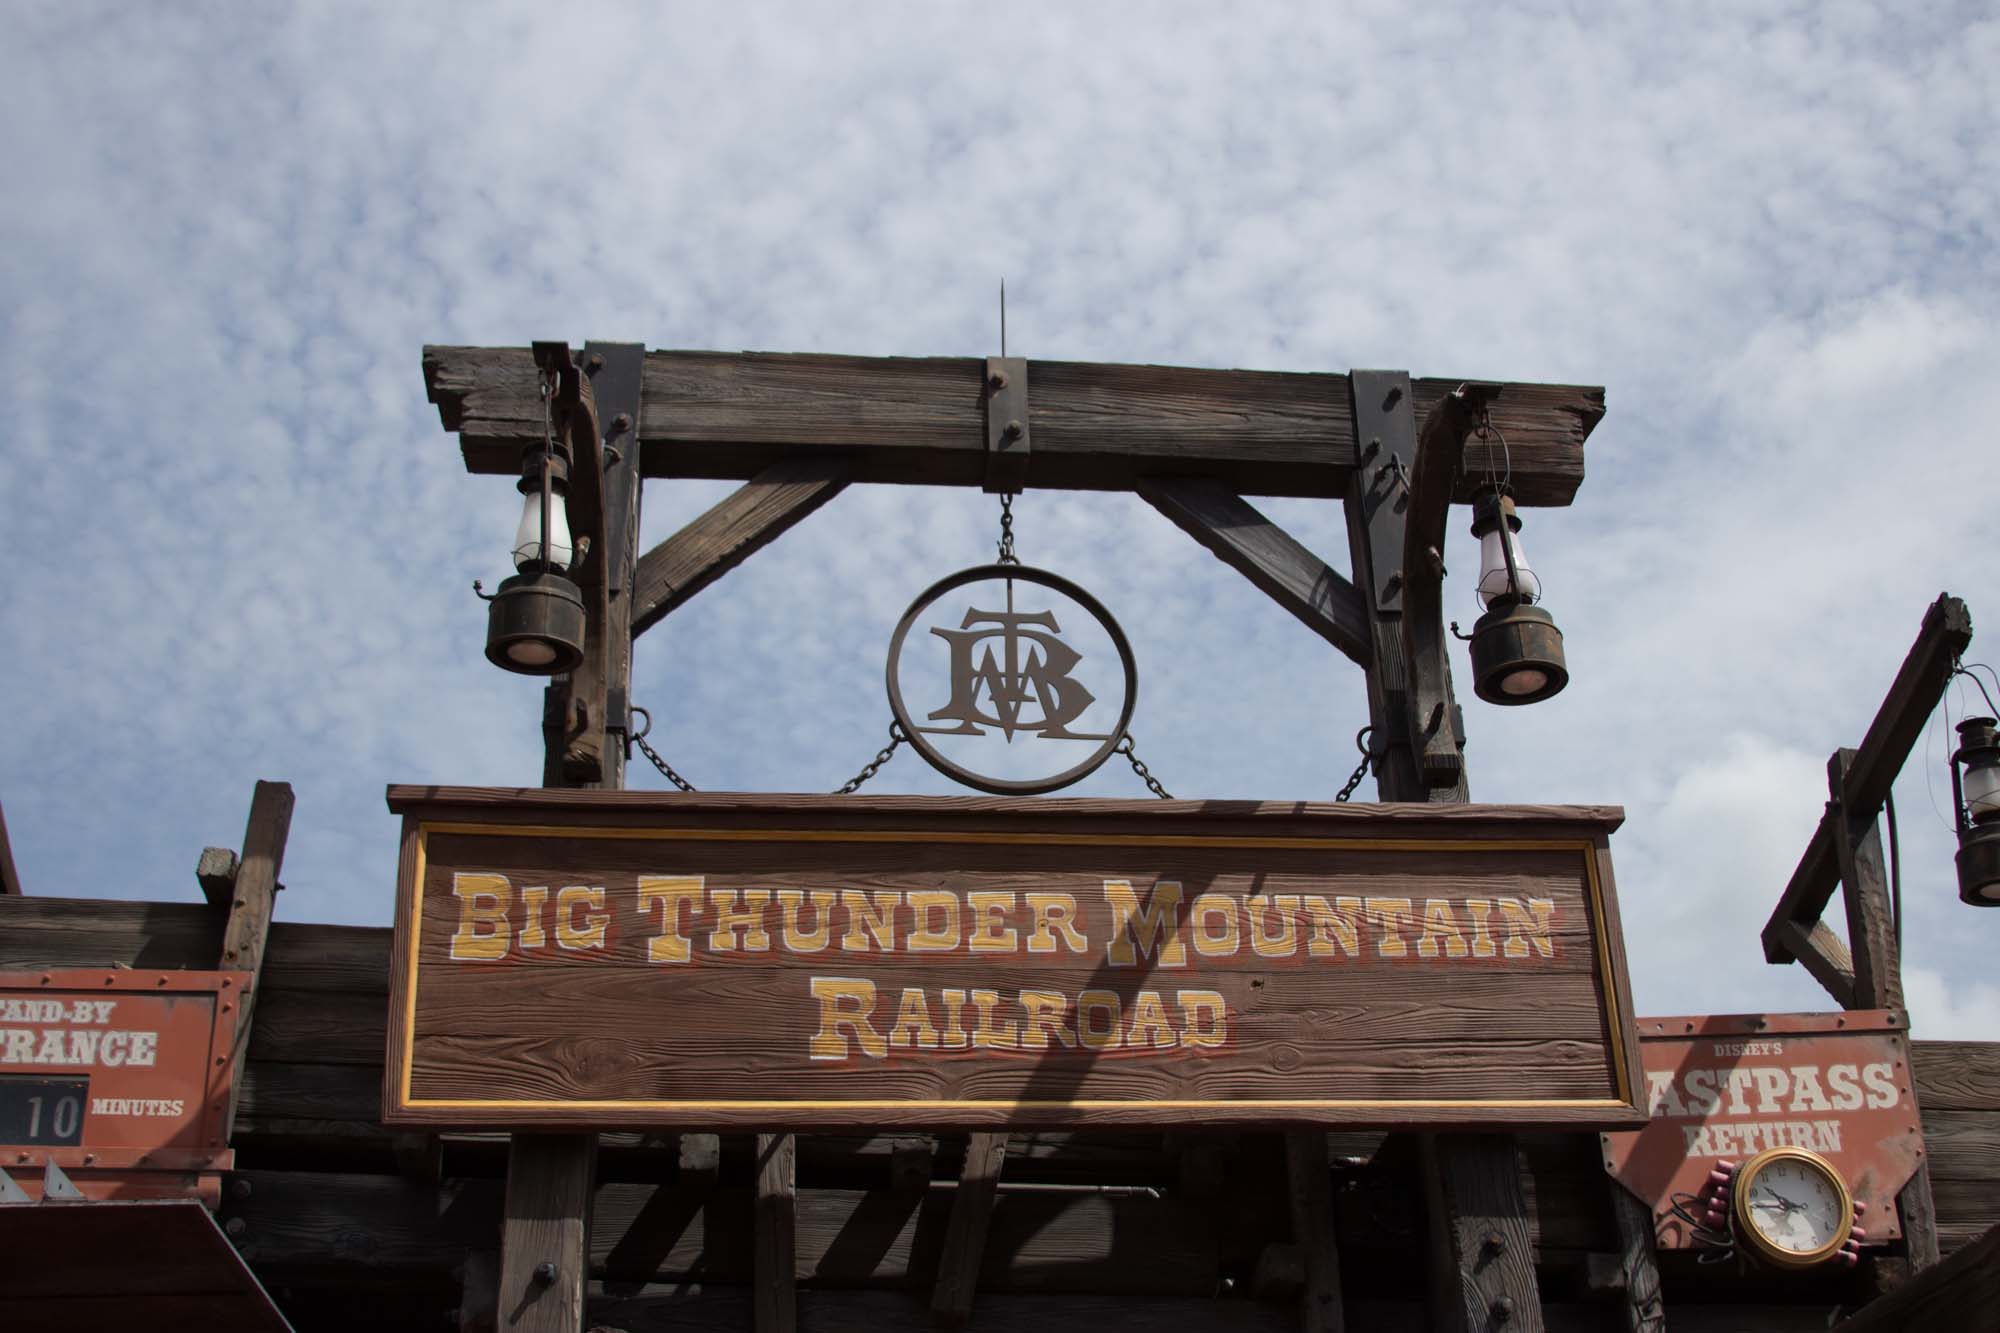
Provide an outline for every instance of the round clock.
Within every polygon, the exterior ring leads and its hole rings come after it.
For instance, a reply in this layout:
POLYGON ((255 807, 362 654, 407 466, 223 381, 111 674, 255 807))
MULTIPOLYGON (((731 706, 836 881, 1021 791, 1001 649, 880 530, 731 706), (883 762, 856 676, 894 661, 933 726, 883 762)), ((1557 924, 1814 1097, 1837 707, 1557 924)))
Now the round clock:
POLYGON ((1827 1159, 1807 1149, 1788 1146, 1769 1149, 1749 1160, 1736 1175, 1731 1198, 1738 1233, 1760 1257, 1780 1267, 1801 1268, 1819 1263, 1836 1253, 1849 1237, 1854 1217, 1852 1198, 1839 1173, 1827 1159))

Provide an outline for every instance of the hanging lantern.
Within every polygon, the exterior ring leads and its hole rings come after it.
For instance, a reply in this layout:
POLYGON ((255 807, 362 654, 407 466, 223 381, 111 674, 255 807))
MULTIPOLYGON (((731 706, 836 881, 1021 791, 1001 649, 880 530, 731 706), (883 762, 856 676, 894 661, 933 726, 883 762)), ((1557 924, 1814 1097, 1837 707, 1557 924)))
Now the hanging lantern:
POLYGON ((1961 901, 1974 906, 2000 907, 2000 732, 1993 717, 1968 717, 1957 724, 1960 744, 1951 761, 1959 849, 1956 858, 1961 901))
POLYGON ((1475 498, 1472 532, 1482 542, 1478 592, 1486 611, 1474 625, 1470 645, 1476 695, 1489 703, 1511 706, 1539 702, 1563 690, 1568 680, 1560 631, 1549 614, 1534 604, 1541 594, 1541 583, 1528 563, 1517 536, 1522 526, 1511 497, 1500 486, 1484 490, 1475 498))
MULTIPOLYGON (((511 551, 518 573, 502 582, 489 602, 486 655, 496 666, 521 674, 545 676, 569 672, 582 662, 586 617, 581 593, 568 575, 575 553, 564 502, 570 463, 549 423, 542 446, 526 449, 519 488, 525 498, 511 551)), ((550 387, 545 377, 543 387, 545 409, 550 387)))

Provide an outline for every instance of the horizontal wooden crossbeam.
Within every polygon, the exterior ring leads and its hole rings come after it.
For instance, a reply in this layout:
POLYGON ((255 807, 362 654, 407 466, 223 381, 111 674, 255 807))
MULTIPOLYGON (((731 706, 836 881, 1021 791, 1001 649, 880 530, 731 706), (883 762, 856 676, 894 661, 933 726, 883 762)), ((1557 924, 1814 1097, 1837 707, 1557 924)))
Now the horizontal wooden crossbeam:
MULTIPOLYGON (((646 356, 640 441, 644 476, 748 479, 779 460, 805 453, 837 454, 847 462, 851 481, 981 486, 988 466, 981 358, 919 359, 656 350, 646 356)), ((1347 375, 1031 361, 1029 487, 1123 491, 1144 475, 1210 475, 1241 495, 1343 496, 1359 452, 1347 375)), ((1518 504, 1569 505, 1584 475, 1583 443, 1604 412, 1604 390, 1593 386, 1508 384, 1492 416, 1500 435, 1467 448, 1456 500, 1468 502, 1481 475, 1509 467, 1518 504)), ((523 447, 540 441, 544 427, 536 370, 529 349, 429 346, 422 356, 426 385, 445 429, 459 433, 467 468, 474 473, 514 474, 523 447)), ((1413 382, 1418 418, 1462 381, 1446 377, 1413 382)))

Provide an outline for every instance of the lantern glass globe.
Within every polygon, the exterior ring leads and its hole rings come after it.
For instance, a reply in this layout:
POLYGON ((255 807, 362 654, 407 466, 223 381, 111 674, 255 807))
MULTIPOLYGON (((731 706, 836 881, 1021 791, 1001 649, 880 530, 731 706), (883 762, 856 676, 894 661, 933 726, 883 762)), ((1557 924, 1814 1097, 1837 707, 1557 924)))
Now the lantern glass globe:
POLYGON ((1493 530, 1483 533, 1480 538, 1481 557, 1477 590, 1483 607, 1490 608, 1497 599, 1511 595, 1505 550, 1502 545, 1503 540, 1511 545, 1518 585, 1519 599, 1525 603, 1532 604, 1540 600, 1541 586, 1522 549, 1518 534, 1509 530, 1503 522, 1493 530))
POLYGON ((567 569, 573 560, 573 545, 562 491, 552 489, 550 495, 549 532, 550 553, 545 561, 541 550, 542 534, 541 491, 538 486, 524 493, 522 514, 515 534, 512 552, 517 569, 525 570, 538 561, 558 570, 567 569))
POLYGON ((1980 822, 2000 816, 2000 765, 1989 764, 1984 766, 1968 767, 1963 774, 1962 783, 1963 794, 1969 818, 1980 822))

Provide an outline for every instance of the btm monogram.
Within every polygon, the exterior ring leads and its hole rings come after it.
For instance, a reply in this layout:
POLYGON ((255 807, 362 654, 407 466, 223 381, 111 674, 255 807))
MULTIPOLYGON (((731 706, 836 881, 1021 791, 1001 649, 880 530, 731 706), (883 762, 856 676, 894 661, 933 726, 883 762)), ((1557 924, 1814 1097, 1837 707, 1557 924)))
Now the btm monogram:
POLYGON ((929 714, 929 718, 958 724, 918 729, 931 734, 984 735, 983 727, 1000 727, 1010 744, 1016 732, 1035 733, 1048 740, 1105 740, 1109 734, 1078 733, 1069 728, 1095 700, 1093 694, 1070 676, 1082 656, 1056 636, 1061 632, 1052 612, 983 611, 969 608, 959 630, 932 628, 930 632, 946 641, 950 652, 951 701, 929 714), (984 651, 975 664, 975 654, 983 644, 984 651))

